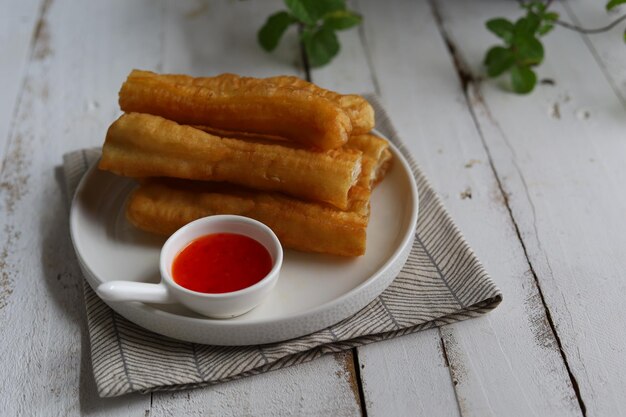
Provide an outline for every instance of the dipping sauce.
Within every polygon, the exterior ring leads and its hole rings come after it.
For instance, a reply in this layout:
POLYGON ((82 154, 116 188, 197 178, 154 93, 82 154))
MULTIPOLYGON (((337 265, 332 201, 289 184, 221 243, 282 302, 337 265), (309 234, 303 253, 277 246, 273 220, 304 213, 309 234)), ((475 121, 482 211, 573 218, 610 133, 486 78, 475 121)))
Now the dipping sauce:
POLYGON ((194 240, 185 247, 175 258, 172 265, 172 275, 175 282, 183 287, 196 292, 217 294, 231 292, 243 289, 255 284, 264 278, 272 269, 272 261, 271 256, 266 248, 254 239, 242 235, 230 233, 216 233, 203 236, 194 240))

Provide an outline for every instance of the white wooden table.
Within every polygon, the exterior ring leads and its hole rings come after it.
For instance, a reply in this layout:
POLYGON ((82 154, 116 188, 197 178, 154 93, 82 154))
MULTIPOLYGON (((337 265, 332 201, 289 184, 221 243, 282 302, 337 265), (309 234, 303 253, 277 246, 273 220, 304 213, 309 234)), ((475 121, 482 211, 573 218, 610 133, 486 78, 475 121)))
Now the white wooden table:
MULTIPOLYGON (((484 21, 497 15, 519 16, 517 2, 500 0, 448 1, 356 1, 351 4, 365 16, 363 27, 341 34, 342 53, 330 66, 317 70, 305 69, 295 34, 291 32, 275 54, 265 54, 256 43, 256 31, 269 14, 283 7, 280 1, 48 0, 0 0, 0 383, 0 415, 101 416, 262 415, 477 416, 626 416, 626 183, 626 55, 620 29, 591 37, 558 28, 546 38, 547 59, 539 69, 540 77, 553 79, 556 85, 540 85, 531 95, 520 97, 503 91, 497 82, 481 80, 483 53, 496 40, 484 28, 484 21), (341 92, 376 92, 382 97, 399 131, 506 298, 499 308, 485 317, 371 345, 294 367, 200 390, 98 399, 91 372, 79 273, 68 234, 67 210, 58 172, 63 152, 101 144, 106 128, 119 112, 116 91, 131 68, 200 75, 230 72, 259 76, 294 73, 341 92)), ((609 21, 600 1, 569 0, 554 6, 564 19, 595 28, 609 21)))

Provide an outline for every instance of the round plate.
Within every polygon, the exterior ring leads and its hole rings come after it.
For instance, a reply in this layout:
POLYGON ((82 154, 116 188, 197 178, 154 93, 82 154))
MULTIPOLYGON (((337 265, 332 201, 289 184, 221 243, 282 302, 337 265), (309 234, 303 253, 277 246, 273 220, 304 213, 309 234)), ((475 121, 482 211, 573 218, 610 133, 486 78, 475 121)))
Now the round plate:
MULTIPOLYGON (((129 320, 154 332, 184 341, 217 345, 244 345, 270 343, 294 338, 320 330, 338 322, 360 310, 381 293, 396 277, 406 260, 412 245, 418 212, 417 188, 408 163, 393 145, 394 162, 385 179, 374 190, 371 200, 371 215, 367 233, 367 250, 365 255, 357 258, 346 258, 286 250, 282 270, 276 287, 263 303, 247 314, 229 320, 210 319, 197 314, 180 305, 159 305, 136 302, 108 302, 109 306, 129 320)), ((128 223, 125 217, 125 204, 130 192, 136 185, 135 181, 98 170, 94 164, 86 173, 80 183, 72 203, 70 218, 71 235, 81 268, 89 284, 95 289, 103 282, 120 279, 147 282, 159 282, 159 253, 165 238, 142 232, 128 223)))

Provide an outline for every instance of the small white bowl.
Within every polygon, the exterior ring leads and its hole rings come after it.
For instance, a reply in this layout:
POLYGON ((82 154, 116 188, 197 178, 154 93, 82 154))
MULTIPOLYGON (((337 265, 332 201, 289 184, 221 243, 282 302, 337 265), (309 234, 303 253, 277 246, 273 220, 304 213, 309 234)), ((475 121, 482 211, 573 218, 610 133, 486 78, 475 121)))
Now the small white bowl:
POLYGON ((171 235, 162 248, 160 255, 160 263, 161 283, 153 284, 125 281, 109 281, 98 286, 97 293, 104 301, 139 301, 149 303, 181 303, 193 311, 212 318, 231 318, 244 314, 260 304, 276 285, 283 259, 283 251, 278 239, 272 230, 262 223, 246 217, 233 215, 216 215, 202 218, 187 224, 171 235), (272 269, 262 280, 249 287, 233 292, 214 294, 201 293, 182 287, 173 280, 171 272, 173 261, 177 254, 192 241, 202 236, 215 233, 234 233, 249 237, 257 241, 267 249, 272 259, 272 269))

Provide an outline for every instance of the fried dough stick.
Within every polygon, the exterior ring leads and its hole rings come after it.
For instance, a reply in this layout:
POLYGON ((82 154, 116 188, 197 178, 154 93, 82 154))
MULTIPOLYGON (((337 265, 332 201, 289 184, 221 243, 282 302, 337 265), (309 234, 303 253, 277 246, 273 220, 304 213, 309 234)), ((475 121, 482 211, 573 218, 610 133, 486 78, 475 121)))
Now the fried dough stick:
POLYGON ((142 230, 167 236, 189 222, 202 217, 218 214, 234 214, 250 217, 260 221, 270 227, 276 234, 284 247, 309 252, 325 253, 346 256, 359 256, 365 252, 366 232, 368 217, 355 212, 344 212, 323 204, 306 202, 275 193, 254 192, 219 188, 220 184, 184 180, 152 179, 139 186, 132 194, 127 207, 127 216, 130 222, 142 230))
MULTIPOLYGON (((376 169, 372 172, 374 185, 378 184, 383 179, 392 163, 392 154, 389 148, 388 142, 384 139, 370 133, 366 134, 356 135, 350 137, 345 147, 362 151, 366 154, 370 152, 370 157, 377 159, 376 169)), ((205 126, 192 126, 210 134, 218 136, 235 138, 247 141, 253 141, 267 143, 279 141, 285 146, 289 145, 286 139, 273 136, 252 134, 244 132, 240 132, 226 131, 205 126)))
POLYGON ((266 191, 279 191, 308 200, 325 202, 342 209, 348 209, 348 192, 357 181, 361 168, 361 152, 353 149, 343 149, 320 152, 292 148, 274 144, 265 144, 214 136, 189 126, 184 126, 163 118, 145 114, 131 113, 123 115, 111 125, 108 131, 99 168, 121 175, 139 178, 146 177, 170 177, 210 181, 224 181, 266 191))
POLYGON ((372 187, 373 187, 382 181, 391 166, 393 160, 393 156, 390 150, 387 148, 382 152, 378 161, 377 162, 374 173, 373 183, 372 187))
MULTIPOLYGON (((392 154, 389 148, 388 142, 384 139, 370 133, 366 134, 354 135, 350 137, 345 147, 347 148, 359 150, 377 160, 377 164, 375 169, 372 173, 373 177, 373 183, 377 184, 383 179, 392 161, 392 154)), ((274 136, 262 135, 240 132, 227 131, 204 126, 197 125, 192 127, 194 127, 210 134, 217 136, 232 138, 256 142, 268 143, 280 141, 283 146, 290 146, 286 139, 274 136)))
POLYGON ((352 134, 361 134, 366 133, 373 129, 375 125, 375 116, 373 108, 365 98, 359 95, 354 94, 344 95, 328 90, 322 88, 312 83, 294 76, 278 76, 265 79, 280 86, 291 86, 295 88, 302 89, 312 92, 328 99, 338 104, 347 114, 351 121, 353 129, 352 134))
POLYGON ((372 169, 367 172, 371 172, 370 181, 372 186, 380 182, 384 177, 391 164, 392 156, 388 142, 384 139, 372 134, 359 135, 351 136, 345 148, 355 149, 362 152, 364 156, 363 161, 365 165, 366 157, 371 158, 373 165, 372 169))
POLYGON ((308 252, 315 252, 346 256, 358 256, 365 253, 366 230, 369 219, 369 204, 373 173, 380 165, 381 158, 388 146, 384 140, 374 137, 348 143, 365 151, 362 172, 357 183, 350 192, 350 211, 343 212, 323 204, 305 202, 278 194, 247 191, 223 184, 205 183, 194 181, 163 179, 150 179, 133 192, 127 207, 127 216, 130 222, 142 230, 158 234, 169 235, 185 224, 201 217, 218 214, 237 214, 257 219, 272 228, 285 247, 308 252), (374 159, 378 153, 379 159, 374 159))
MULTIPOLYGON (((264 83, 270 83, 278 87, 286 87, 304 90, 332 101, 341 107, 350 118, 352 125, 352 135, 367 133, 373 129, 375 124, 374 110, 367 100, 361 96, 352 94, 348 95, 344 95, 328 90, 322 88, 312 83, 295 76, 277 76, 266 78, 243 77, 235 74, 226 73, 213 77, 199 77, 195 78, 190 76, 174 74, 160 75, 178 84, 201 86, 209 88, 215 88, 221 84, 227 82, 234 87, 241 88, 253 86, 264 83)), ((144 71, 135 70, 130 74, 139 73, 144 73, 144 71)))
POLYGON ((183 83, 175 81, 183 76, 177 76, 173 79, 146 71, 134 71, 128 76, 119 93, 119 101, 121 109, 126 112, 137 112, 158 115, 182 124, 207 125, 219 129, 280 136, 322 150, 335 149, 345 144, 352 131, 352 125, 349 117, 343 109, 333 101, 305 90, 288 87, 281 87, 268 82, 234 83, 232 77, 215 77, 209 87, 190 82, 183 83))

